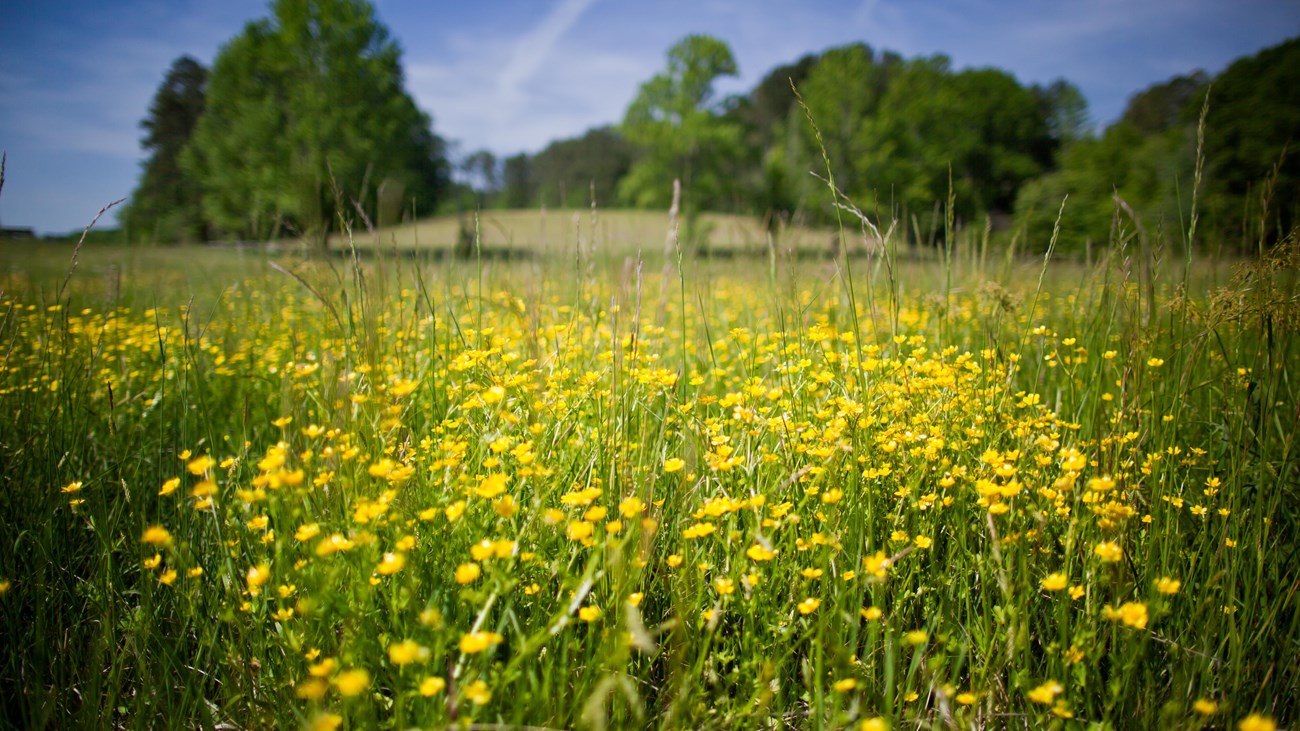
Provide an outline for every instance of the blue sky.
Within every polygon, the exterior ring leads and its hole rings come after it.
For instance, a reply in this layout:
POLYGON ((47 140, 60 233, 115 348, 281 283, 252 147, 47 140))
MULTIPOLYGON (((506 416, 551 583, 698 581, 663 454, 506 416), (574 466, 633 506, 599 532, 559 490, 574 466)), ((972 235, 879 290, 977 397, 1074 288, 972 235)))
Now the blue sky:
MULTIPOLYGON (((946 52, 956 67, 996 66, 1013 72, 1023 83, 1045 83, 1062 76, 1082 88, 1096 124, 1114 121, 1130 95, 1150 84, 1199 68, 1217 73, 1231 61, 1300 34, 1300 3, 1295 0, 842 0, 510 0, 475 2, 378 0, 379 15, 403 47, 408 89, 434 120, 434 130, 466 152, 485 147, 501 155, 541 149, 551 139, 576 135, 595 125, 618 122, 640 83, 663 67, 665 50, 686 33, 710 33, 731 44, 742 74, 719 85, 723 94, 745 92, 773 67, 812 52, 855 41, 912 56, 946 52)), ((140 169, 139 122, 171 61, 187 52, 209 65, 222 44, 240 31, 246 21, 268 14, 266 0, 0 0, 0 145, 9 155, 0 203, 0 225, 31 226, 43 233, 81 229, 101 206, 131 193, 140 169)))

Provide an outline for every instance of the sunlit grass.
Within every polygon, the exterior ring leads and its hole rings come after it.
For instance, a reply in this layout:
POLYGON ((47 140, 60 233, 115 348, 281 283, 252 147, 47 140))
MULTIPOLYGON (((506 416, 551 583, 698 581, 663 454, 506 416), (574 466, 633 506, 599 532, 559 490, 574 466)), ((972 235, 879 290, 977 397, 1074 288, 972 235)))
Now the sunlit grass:
POLYGON ((1038 265, 988 264, 971 250, 942 265, 855 260, 855 281, 833 262, 687 263, 684 272, 575 247, 576 256, 515 262, 277 262, 296 276, 271 271, 262 255, 209 252, 202 273, 185 252, 159 267, 145 255, 88 252, 64 302, 52 301, 57 264, 13 263, 0 288, 0 539, 0 602, 8 721, 19 726, 441 727, 461 723, 603 728, 1077 727, 1266 728, 1294 721, 1297 684, 1296 526, 1294 277, 1265 261, 1244 267, 1237 279, 1204 266, 1143 281, 1119 253, 1096 267, 1051 263, 1040 289, 1038 265))

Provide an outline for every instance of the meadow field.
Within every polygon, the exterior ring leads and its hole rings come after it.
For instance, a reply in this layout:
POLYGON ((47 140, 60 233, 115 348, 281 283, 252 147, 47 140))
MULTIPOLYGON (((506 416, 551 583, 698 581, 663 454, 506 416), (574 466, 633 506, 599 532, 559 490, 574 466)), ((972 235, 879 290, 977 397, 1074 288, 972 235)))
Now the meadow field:
POLYGON ((1299 477, 1296 454, 1300 243, 1293 237, 1251 259, 1228 261, 1120 242, 1086 262, 1013 254, 962 236, 922 258, 864 246, 852 257, 807 256, 780 242, 759 255, 709 261, 664 248, 663 226, 628 247, 595 223, 556 234, 556 250, 518 258, 351 255, 330 258, 220 248, 84 248, 70 272, 71 247, 3 252, 0 285, 0 723, 14 728, 917 729, 1280 729, 1296 723, 1300 690, 1299 477))

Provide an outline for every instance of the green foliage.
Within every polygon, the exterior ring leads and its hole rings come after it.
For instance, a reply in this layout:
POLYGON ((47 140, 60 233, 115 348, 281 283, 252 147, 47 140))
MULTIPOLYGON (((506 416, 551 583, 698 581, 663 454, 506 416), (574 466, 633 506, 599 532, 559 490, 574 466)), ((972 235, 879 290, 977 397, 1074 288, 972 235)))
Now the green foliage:
POLYGON ((794 208, 821 207, 812 211, 825 219, 832 210, 820 194, 822 184, 807 173, 811 170, 825 176, 828 163, 837 188, 865 209, 885 208, 906 221, 914 215, 926 217, 948 196, 950 173, 960 218, 1010 210, 1018 186, 1050 166, 1058 141, 1055 131, 1077 128, 1082 96, 1064 81, 1045 91, 1023 87, 1007 73, 989 69, 953 72, 946 56, 906 60, 894 53, 877 54, 864 43, 830 49, 812 62, 797 86, 808 112, 793 104, 786 109, 765 159, 766 175, 757 197, 794 208), (821 135, 821 142, 806 117, 810 115, 821 135))
POLYGON ((147 116, 140 125, 146 132, 141 145, 150 156, 144 164, 140 181, 128 208, 121 218, 130 236, 138 241, 175 243, 205 239, 206 234, 199 188, 181 169, 181 156, 204 110, 207 69, 192 57, 182 56, 173 63, 152 101, 147 116))
POLYGON ((1203 101, 1207 78, 1198 72, 1153 86, 1131 98, 1121 119, 1098 137, 1086 137, 1070 143, 1061 154, 1059 168, 1027 184, 1019 191, 1016 210, 1031 250, 1046 250, 1062 201, 1068 197, 1061 220, 1063 251, 1080 251, 1144 232, 1165 246, 1178 241, 1188 224, 1192 183, 1195 167, 1197 114, 1203 101))
POLYGON ((1294 148, 1300 128, 1300 39, 1295 39, 1234 63, 1215 80, 1206 121, 1205 142, 1209 196, 1207 207, 1225 233, 1272 239, 1300 224, 1300 156, 1294 148), (1273 176, 1276 165, 1276 180, 1269 192, 1263 183, 1273 176), (1262 198, 1267 195, 1271 204, 1267 212, 1262 210, 1262 198), (1244 231, 1238 222, 1247 219, 1244 231))
POLYGON ((1043 171, 1050 164, 1053 150, 1044 117, 1034 94, 1005 72, 991 69, 970 70, 952 75, 946 58, 936 57, 909 61, 891 82, 877 114, 866 130, 872 141, 868 154, 868 179, 876 194, 883 198, 891 192, 906 221, 909 213, 924 213, 948 196, 949 166, 958 215, 969 220, 980 214, 1010 210, 1019 184, 1043 171))
MULTIPOLYGON (((823 136, 826 152, 837 187, 855 200, 866 202, 871 200, 871 179, 881 171, 873 169, 873 160, 881 160, 879 145, 888 143, 875 137, 875 122, 892 79, 904 64, 896 54, 886 54, 877 62, 870 47, 863 44, 855 44, 826 51, 799 86, 799 91, 823 136)), ((800 142, 800 153, 795 159, 825 175, 819 146, 802 110, 795 107, 786 122, 796 128, 800 142)), ((805 172, 794 178, 802 202, 813 196, 824 200, 822 185, 805 172)))
POLYGON ((719 77, 736 75, 737 67, 730 49, 723 41, 705 35, 692 35, 681 40, 669 50, 667 69, 644 83, 628 109, 622 127, 623 135, 641 152, 620 184, 620 194, 624 200, 639 207, 667 208, 671 201, 673 179, 681 179, 683 187, 684 207, 688 210, 703 210, 724 199, 729 187, 723 164, 738 155, 742 129, 738 124, 722 115, 714 102, 714 83, 719 77))
POLYGON ((591 204, 593 195, 599 205, 608 206, 617 200, 619 184, 631 167, 637 151, 617 129, 612 127, 599 127, 588 130, 583 136, 554 141, 536 155, 519 154, 503 161, 499 202, 506 207, 518 208, 542 205, 563 208, 582 207, 591 204))
POLYGON ((336 215, 358 202, 375 217, 379 200, 415 202, 417 210, 430 210, 446 187, 448 177, 442 142, 429 131, 429 120, 404 90, 399 48, 376 18, 371 4, 359 0, 279 0, 272 5, 272 18, 248 24, 243 33, 222 49, 212 71, 207 106, 184 160, 184 168, 204 189, 204 213, 213 227, 230 236, 269 237, 286 228, 323 239, 336 215))
POLYGON ((600 127, 588 131, 581 137, 554 142, 532 159, 533 186, 539 203, 564 207, 577 207, 590 204, 593 194, 598 204, 608 205, 617 199, 617 184, 631 168, 635 154, 634 148, 616 128, 600 127))
POLYGON ((1045 249, 1060 202, 1069 195, 1061 231, 1068 248, 1146 234, 1158 245, 1177 245, 1191 229, 1193 187, 1197 185, 1198 126, 1204 109, 1204 171, 1196 201, 1202 221, 1200 238, 1221 247, 1249 250, 1258 242, 1274 242, 1297 224, 1300 201, 1300 161, 1287 151, 1300 124, 1300 40, 1294 40, 1236 62, 1212 81, 1200 71, 1149 87, 1131 99, 1122 117, 1099 137, 1077 140, 1064 151, 1058 168, 1020 189, 1016 212, 1032 246, 1045 249))
POLYGON ((763 151, 760 164, 754 165, 752 160, 738 171, 736 181, 744 200, 735 210, 755 213, 764 216, 774 228, 781 219, 788 219, 792 212, 803 207, 801 195, 812 187, 806 180, 806 171, 795 170, 789 162, 793 156, 791 149, 798 141, 791 131, 798 128, 788 123, 792 112, 797 108, 795 90, 818 64, 819 56, 808 53, 793 64, 782 65, 770 71, 750 93, 730 100, 726 116, 740 124, 743 130, 743 145, 745 149, 763 151))

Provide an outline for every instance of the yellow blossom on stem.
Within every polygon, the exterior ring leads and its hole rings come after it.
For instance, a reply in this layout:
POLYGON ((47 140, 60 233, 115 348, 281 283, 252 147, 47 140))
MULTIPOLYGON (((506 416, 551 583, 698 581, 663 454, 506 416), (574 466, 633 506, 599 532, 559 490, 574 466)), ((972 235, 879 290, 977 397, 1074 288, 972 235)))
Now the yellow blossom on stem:
POLYGON ((1123 552, 1120 546, 1114 542, 1106 541, 1096 545, 1093 553, 1105 562, 1111 563, 1118 562, 1123 557, 1123 552))
POLYGON ((1136 629, 1144 629, 1148 621, 1148 613, 1146 605, 1140 602, 1127 602, 1117 608, 1107 605, 1103 608, 1103 614, 1108 620, 1121 622, 1125 625, 1136 629))
POLYGON ((1252 713, 1239 721, 1237 725, 1238 731, 1276 731, 1277 725, 1271 718, 1258 713, 1252 713))
POLYGON ((342 725, 343 719, 341 715, 330 712, 322 712, 314 716, 307 727, 307 731, 335 731, 342 725))
POLYGON ((1213 700, 1201 697, 1197 699, 1193 704, 1193 710, 1200 715, 1214 715, 1218 710, 1218 704, 1213 700))
POLYGON ((473 492, 481 498, 489 499, 494 498, 503 493, 508 480, 508 476, 503 474, 492 474, 483 478, 473 492))
POLYGON ((467 654, 477 654, 482 652, 490 647, 500 643, 504 640, 503 636, 495 632, 481 631, 477 631, 468 633, 462 636, 459 642, 459 648, 462 653, 467 654))
POLYGON ((472 583, 480 577, 482 572, 480 566, 476 563, 462 563, 456 568, 454 576, 457 583, 462 585, 472 583))
POLYGON ((634 518, 645 510, 645 503, 640 497, 632 496, 622 500, 619 505, 619 511, 622 516, 626 518, 634 518))
POLYGON ((1042 589, 1052 592, 1059 591, 1067 587, 1068 582, 1068 578, 1064 573, 1056 572, 1047 576, 1041 580, 1040 585, 1042 589))
POLYGON ((566 534, 569 540, 574 541, 581 541, 588 538, 593 534, 594 526, 590 523, 583 521, 571 521, 566 530, 566 534))
POLYGON ((186 468, 191 475, 199 476, 204 474, 216 464, 216 460, 210 456, 205 455, 187 463, 186 468))
POLYGON ((295 540, 302 542, 308 541, 320 533, 320 526, 316 523, 307 523, 298 527, 294 535, 295 540))
POLYGON ((889 557, 885 555, 883 551, 877 551, 874 555, 864 558, 864 567, 867 572, 877 577, 884 577, 891 561, 889 557))
POLYGON ((333 680, 335 686, 341 695, 348 697, 357 695, 367 689, 370 684, 370 674, 364 669, 351 669, 339 673, 333 680))
POLYGON ((476 705, 483 705, 489 702, 492 698, 492 694, 486 683, 481 680, 476 680, 469 684, 464 691, 466 698, 476 705))
POLYGON ((696 523, 683 531, 683 538, 688 539, 693 539, 703 537, 711 534, 716 531, 716 524, 705 521, 696 523))
POLYGON ((269 581, 270 577, 269 566, 265 563, 261 563, 249 568, 246 573, 246 580, 248 593, 252 596, 258 596, 261 592, 261 587, 269 581))
POLYGON ((171 544, 173 540, 171 535, 162 525, 154 525, 147 528, 143 533, 140 540, 142 543, 161 546, 166 546, 171 544))
POLYGON ((395 665, 401 666, 417 662, 422 662, 428 659, 430 655, 429 649, 410 639, 391 644, 388 649, 389 660, 395 665))
POLYGON ((1057 695, 1061 693, 1064 689, 1060 683, 1056 681, 1048 681, 1027 692, 1027 696, 1030 701, 1044 705, 1051 705, 1054 701, 1057 695))

